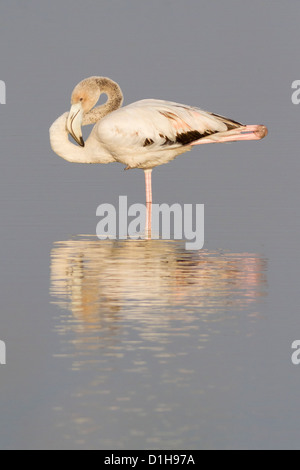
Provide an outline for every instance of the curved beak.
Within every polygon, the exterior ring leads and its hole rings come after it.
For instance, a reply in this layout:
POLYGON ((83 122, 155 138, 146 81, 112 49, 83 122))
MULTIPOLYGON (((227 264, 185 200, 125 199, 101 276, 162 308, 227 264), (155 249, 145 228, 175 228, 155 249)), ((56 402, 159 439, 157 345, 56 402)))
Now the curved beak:
POLYGON ((83 111, 81 103, 77 103, 71 107, 67 121, 67 129, 70 134, 73 138, 80 146, 84 147, 84 142, 82 136, 82 130, 81 130, 83 115, 83 111))

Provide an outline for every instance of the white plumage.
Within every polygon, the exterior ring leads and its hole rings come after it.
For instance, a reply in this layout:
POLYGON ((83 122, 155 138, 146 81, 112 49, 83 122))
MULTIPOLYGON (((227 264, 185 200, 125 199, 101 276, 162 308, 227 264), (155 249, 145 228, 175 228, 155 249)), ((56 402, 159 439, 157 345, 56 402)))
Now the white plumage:
POLYGON ((79 83, 75 88, 72 94, 72 105, 70 113, 66 113, 56 120, 50 129, 50 139, 53 150, 63 158, 71 162, 84 163, 102 163, 119 162, 125 164, 128 168, 140 168, 145 170, 146 176, 146 197, 147 203, 152 203, 151 182, 151 171, 153 167, 166 163, 173 159, 178 155, 190 150, 195 145, 207 143, 227 142, 241 140, 259 140, 267 134, 267 127, 260 125, 246 126, 227 118, 194 107, 166 101, 149 99, 136 102, 121 108, 123 97, 122 93, 118 85, 110 79, 102 77, 91 77, 79 83), (81 125, 95 124, 90 135, 84 144, 82 137, 81 125), (104 105, 94 108, 102 92, 108 95, 108 100, 104 105), (67 137, 70 133, 79 146, 72 144, 67 137))
POLYGON ((110 150, 115 159, 131 168, 149 168, 166 163, 178 155, 191 149, 191 145, 186 144, 189 140, 196 141, 199 134, 204 136, 208 133, 225 132, 229 130, 225 122, 209 113, 199 109, 161 100, 153 100, 149 99, 136 102, 115 111, 103 118, 96 124, 91 137, 97 139, 101 145, 110 150))

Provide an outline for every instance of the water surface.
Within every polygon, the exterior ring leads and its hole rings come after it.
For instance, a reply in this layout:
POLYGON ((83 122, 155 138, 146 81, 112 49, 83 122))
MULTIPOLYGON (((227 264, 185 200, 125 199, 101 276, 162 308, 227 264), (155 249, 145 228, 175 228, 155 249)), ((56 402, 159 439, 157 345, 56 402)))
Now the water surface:
POLYGON ((205 250, 188 252, 184 248, 184 242, 155 240, 100 241, 90 236, 55 242, 51 254, 51 295, 56 306, 54 329, 61 339, 55 357, 63 359, 74 373, 81 378, 81 385, 74 389, 71 399, 66 403, 56 403, 57 421, 69 440, 84 445, 97 444, 106 448, 127 448, 135 446, 155 448, 198 447, 207 410, 202 405, 214 383, 206 380, 201 368, 202 354, 208 343, 231 331, 250 334, 253 322, 259 322, 257 311, 266 294, 267 284, 266 280, 267 260, 259 254, 243 253, 237 254, 205 250))

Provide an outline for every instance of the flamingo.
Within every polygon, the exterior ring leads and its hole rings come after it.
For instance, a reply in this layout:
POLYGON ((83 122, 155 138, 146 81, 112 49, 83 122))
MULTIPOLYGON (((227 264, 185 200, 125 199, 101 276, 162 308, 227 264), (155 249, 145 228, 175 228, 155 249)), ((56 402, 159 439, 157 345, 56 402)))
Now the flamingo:
POLYGON ((118 162, 126 165, 126 169, 141 168, 145 173, 146 201, 148 213, 152 203, 152 187, 151 174, 154 167, 167 163, 179 155, 191 150, 195 145, 250 140, 259 140, 265 137, 268 132, 264 125, 244 125, 231 119, 195 107, 162 100, 150 99, 141 100, 121 108, 123 101, 122 91, 117 83, 108 78, 94 76, 81 81, 73 90, 71 98, 71 109, 59 117, 52 125, 50 129, 50 141, 53 151, 61 157, 70 162, 81 163, 105 163, 118 162), (82 136, 82 125, 95 124, 85 143, 82 136), (95 107, 102 93, 107 95, 106 104, 95 107), (69 133, 78 145, 71 143, 68 137, 69 133))

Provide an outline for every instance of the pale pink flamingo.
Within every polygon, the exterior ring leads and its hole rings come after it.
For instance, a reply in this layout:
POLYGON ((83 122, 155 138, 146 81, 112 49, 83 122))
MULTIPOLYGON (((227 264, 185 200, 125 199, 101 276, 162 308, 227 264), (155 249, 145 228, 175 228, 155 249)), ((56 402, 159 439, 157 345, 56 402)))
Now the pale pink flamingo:
POLYGON ((123 100, 123 95, 119 85, 108 78, 102 77, 90 77, 79 83, 73 91, 71 99, 71 110, 58 118, 50 128, 50 139, 52 148, 59 156, 71 162, 82 163, 102 163, 119 162, 125 164, 127 169, 139 168, 145 170, 146 200, 148 210, 152 202, 152 194, 151 173, 153 168, 159 165, 167 163, 172 160, 178 155, 191 150, 193 146, 201 144, 229 142, 247 140, 259 140, 267 135, 267 128, 263 125, 244 125, 231 119, 194 107, 167 101, 151 99, 138 101, 121 108, 123 100), (86 142, 83 141, 81 126, 90 124, 95 124, 86 142), (94 108, 102 93, 106 94, 108 98, 105 104, 94 108), (68 138, 69 133, 79 145, 72 144, 68 138))

